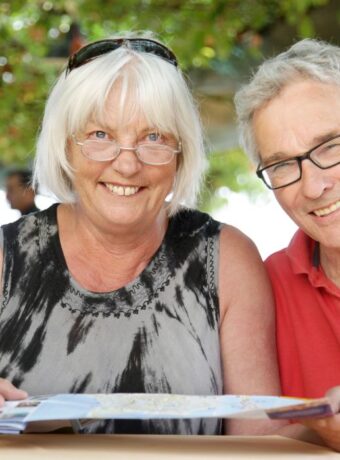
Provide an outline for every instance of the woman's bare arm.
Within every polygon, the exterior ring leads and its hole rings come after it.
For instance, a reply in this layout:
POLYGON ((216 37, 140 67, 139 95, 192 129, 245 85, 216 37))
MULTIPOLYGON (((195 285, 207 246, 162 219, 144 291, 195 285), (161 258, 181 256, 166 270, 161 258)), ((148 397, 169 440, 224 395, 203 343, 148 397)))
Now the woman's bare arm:
MULTIPOLYGON (((5 379, 0 378, 0 406, 2 406, 5 400, 9 400, 22 399, 27 397, 27 393, 24 391, 18 389, 12 385, 12 383, 5 379)), ((2 282, 3 262, 3 251, 0 246, 0 288, 2 294, 2 282)), ((1 294, 0 297, 1 299, 1 294)))
MULTIPOLYGON (((224 393, 250 395, 280 395, 280 388, 276 354, 275 331, 275 311, 271 288, 263 263, 253 242, 235 228, 226 225, 221 232, 220 249, 219 292, 221 317, 220 324, 220 336, 223 368, 224 386, 224 393)), ((265 434, 279 428, 283 423, 262 420, 250 421, 228 420, 226 430, 228 434, 265 434)))

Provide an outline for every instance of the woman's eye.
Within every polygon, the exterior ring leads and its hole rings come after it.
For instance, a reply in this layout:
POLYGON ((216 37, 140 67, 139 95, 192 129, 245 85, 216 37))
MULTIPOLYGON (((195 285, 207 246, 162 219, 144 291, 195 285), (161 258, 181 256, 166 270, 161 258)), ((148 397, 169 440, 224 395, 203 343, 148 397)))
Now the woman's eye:
POLYGON ((146 137, 146 140, 150 142, 156 142, 161 140, 161 135, 159 133, 155 132, 150 132, 152 133, 148 133, 146 137))
POLYGON ((106 132, 99 130, 98 130, 91 133, 90 132, 89 139, 94 140, 108 140, 108 134, 106 132))

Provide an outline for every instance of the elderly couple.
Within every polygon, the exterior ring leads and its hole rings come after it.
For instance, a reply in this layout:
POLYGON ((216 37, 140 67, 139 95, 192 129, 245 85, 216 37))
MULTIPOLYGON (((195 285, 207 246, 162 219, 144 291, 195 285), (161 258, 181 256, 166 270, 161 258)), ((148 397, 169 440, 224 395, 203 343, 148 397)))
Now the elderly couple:
MULTIPOLYGON (((49 209, 24 217, 0 228, 1 303, 0 314, 0 402, 30 395, 73 392, 100 393, 117 392, 199 394, 279 394, 307 397, 323 396, 328 390, 337 411, 340 370, 340 231, 340 48, 307 39, 262 65, 252 79, 235 98, 245 148, 258 164, 257 174, 274 193, 282 207, 300 227, 288 248, 273 255, 263 264, 253 243, 235 228, 220 223, 194 208, 206 164, 200 122, 195 104, 173 52, 149 36, 108 38, 88 45, 73 55, 49 96, 37 146, 33 183, 47 187, 60 201, 49 209)), ((266 421, 223 421, 215 419, 108 421, 89 426, 85 432, 117 433, 242 434, 297 432, 297 424, 266 421)), ((322 437, 329 446, 340 450, 340 415, 304 422, 322 437)))

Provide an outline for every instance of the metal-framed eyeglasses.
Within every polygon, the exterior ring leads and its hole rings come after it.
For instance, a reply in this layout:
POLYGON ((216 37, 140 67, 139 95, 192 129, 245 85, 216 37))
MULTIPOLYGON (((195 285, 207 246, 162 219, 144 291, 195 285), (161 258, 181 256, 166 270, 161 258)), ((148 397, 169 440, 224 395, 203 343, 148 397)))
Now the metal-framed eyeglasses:
POLYGON ((147 165, 157 166, 169 164, 176 155, 182 152, 182 148, 180 141, 176 150, 166 144, 139 144, 135 147, 122 147, 114 140, 92 140, 78 141, 73 133, 72 138, 75 143, 80 146, 81 152, 88 159, 99 162, 113 161, 120 155, 121 151, 127 150, 135 153, 139 161, 147 165))
POLYGON ((310 160, 314 165, 321 169, 328 169, 340 164, 340 134, 339 134, 315 146, 308 151, 300 155, 290 158, 285 159, 263 167, 259 164, 256 171, 257 176, 262 179, 266 186, 272 190, 279 189, 288 186, 297 182, 302 178, 302 162, 306 159, 310 160))

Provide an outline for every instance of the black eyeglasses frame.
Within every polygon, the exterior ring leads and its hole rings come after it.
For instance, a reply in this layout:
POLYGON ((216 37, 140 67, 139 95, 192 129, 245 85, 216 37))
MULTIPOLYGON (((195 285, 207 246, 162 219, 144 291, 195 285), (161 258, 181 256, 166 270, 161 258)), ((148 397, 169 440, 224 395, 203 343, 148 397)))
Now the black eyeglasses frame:
POLYGON ((340 134, 336 135, 328 139, 323 141, 306 152, 300 155, 285 159, 286 160, 281 160, 271 164, 261 167, 261 163, 259 163, 256 170, 256 174, 264 183, 270 190, 275 190, 283 188, 293 184, 301 180, 302 174, 302 160, 308 159, 316 166, 320 169, 325 170, 329 169, 339 164, 340 164, 340 161, 326 167, 321 165, 311 158, 312 153, 324 144, 326 144, 331 141, 335 139, 340 138, 340 134), (262 173, 267 169, 281 163, 290 160, 296 160, 298 164, 299 168, 299 177, 293 181, 281 186, 274 187, 267 183, 262 173))

